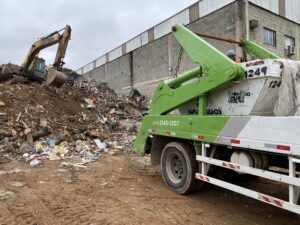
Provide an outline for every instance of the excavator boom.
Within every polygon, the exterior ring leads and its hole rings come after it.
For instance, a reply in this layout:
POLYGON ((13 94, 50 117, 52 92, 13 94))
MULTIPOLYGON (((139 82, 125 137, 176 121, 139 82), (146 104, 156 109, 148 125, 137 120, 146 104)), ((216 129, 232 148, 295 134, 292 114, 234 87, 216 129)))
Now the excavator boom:
POLYGON ((27 72, 38 54, 41 50, 56 44, 59 43, 59 45, 57 51, 55 60, 53 66, 58 69, 60 69, 64 63, 62 61, 65 55, 66 50, 71 34, 71 27, 68 25, 63 29, 64 31, 61 35, 59 31, 56 31, 52 33, 47 36, 40 39, 35 42, 34 43, 30 49, 21 67, 22 72, 23 74, 27 72))

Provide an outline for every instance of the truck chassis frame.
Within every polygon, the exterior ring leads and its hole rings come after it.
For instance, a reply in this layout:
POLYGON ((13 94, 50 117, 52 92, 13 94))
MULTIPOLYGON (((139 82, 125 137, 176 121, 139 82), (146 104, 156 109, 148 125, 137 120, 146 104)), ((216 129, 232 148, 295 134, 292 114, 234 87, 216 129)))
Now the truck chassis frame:
POLYGON ((298 214, 300 214, 300 205, 297 204, 299 200, 300 188, 300 179, 296 177, 296 164, 300 164, 300 160, 291 156, 288 157, 289 161, 289 176, 277 173, 241 165, 232 163, 225 161, 215 159, 207 155, 206 143, 202 142, 202 155, 197 155, 196 159, 200 164, 202 168, 200 172, 195 174, 195 178, 208 183, 227 189, 263 202, 298 214), (210 165, 213 165, 235 171, 257 176, 286 184, 289 186, 289 201, 285 201, 268 195, 264 194, 227 182, 211 177, 207 175, 208 171, 207 167, 210 165))

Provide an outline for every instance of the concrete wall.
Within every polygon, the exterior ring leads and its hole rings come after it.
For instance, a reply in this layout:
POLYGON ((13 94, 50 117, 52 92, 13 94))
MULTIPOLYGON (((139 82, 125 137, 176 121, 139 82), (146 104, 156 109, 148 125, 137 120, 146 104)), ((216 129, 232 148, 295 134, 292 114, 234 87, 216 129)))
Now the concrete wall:
MULTIPOLYGON (((237 14, 236 12, 237 8, 237 4, 233 3, 221 9, 203 17, 188 25, 187 27, 191 30, 195 32, 204 33, 210 35, 232 39, 236 39, 236 28, 235 24, 237 19, 237 14)), ((174 71, 177 64, 180 47, 174 36, 171 33, 169 39, 170 56, 172 72, 170 75, 174 74, 174 71)), ((229 49, 234 49, 237 47, 233 44, 227 43, 204 38, 208 42, 221 51, 225 53, 229 49)), ((179 73, 195 68, 198 65, 191 61, 190 57, 184 53, 182 58, 182 62, 180 68, 179 73)))
POLYGON ((148 44, 134 51, 133 52, 133 85, 140 91, 150 97, 152 91, 157 82, 154 81, 160 80, 168 75, 168 57, 169 59, 168 50, 168 36, 165 36, 148 44))
MULTIPOLYGON (((129 92, 132 86, 148 97, 151 98, 156 86, 163 80, 172 78, 178 63, 180 48, 175 38, 172 34, 168 34, 162 37, 136 49, 126 55, 86 73, 86 75, 97 80, 108 82, 109 86, 119 93, 124 93, 129 92)), ((195 21, 188 25, 188 28, 194 31, 227 38, 235 39, 236 35, 235 24, 238 19, 237 16, 237 3, 233 3, 207 15, 199 19, 199 15, 195 12, 198 5, 198 3, 191 7, 190 14, 191 18, 195 21)), ((198 65, 193 63, 189 57, 184 53, 180 65, 178 74, 194 68, 198 65)), ((220 50, 225 52, 229 49, 235 49, 235 45, 208 39, 206 40, 220 50)))
MULTIPOLYGON (((101 81, 108 82, 109 86, 119 93, 127 93, 133 88, 135 88, 148 97, 151 98, 156 86, 162 81, 173 77, 178 61, 180 47, 172 34, 169 33, 172 24, 180 21, 185 24, 189 21, 187 27, 193 31, 221 37, 231 39, 239 40, 246 37, 249 31, 249 39, 254 41, 282 57, 285 57, 284 48, 284 35, 295 37, 296 41, 296 55, 291 58, 300 60, 300 25, 283 17, 286 15, 285 4, 285 0, 279 0, 276 4, 269 0, 270 12, 252 3, 248 3, 248 14, 246 9, 247 5, 244 0, 232 1, 234 0, 218 1, 204 0, 198 2, 167 20, 143 33, 120 47, 90 63, 83 67, 85 71, 85 75, 101 81), (277 46, 273 47, 263 44, 263 27, 277 31, 277 46), (259 27, 250 30, 248 24, 251 19, 255 19, 259 21, 259 27), (123 56, 112 58, 115 54, 111 53, 115 53, 123 56), (94 65, 94 69, 90 68, 94 65)), ((224 53, 230 49, 235 49, 238 55, 242 56, 242 51, 238 46, 233 44, 207 39, 211 44, 224 53)), ((180 65, 179 74, 185 71, 195 68, 197 66, 184 52, 180 65)))
POLYGON ((93 70, 89 72, 89 77, 95 79, 95 80, 99 80, 106 81, 106 72, 105 74, 106 67, 105 69, 106 65, 101 65, 103 66, 98 67, 93 70))
POLYGON ((106 80, 111 88, 117 91, 121 91, 123 87, 127 87, 131 85, 131 77, 130 58, 130 54, 127 54, 111 62, 107 63, 106 78, 106 80))
POLYGON ((276 54, 281 57, 288 58, 285 53, 285 35, 287 35, 295 38, 296 44, 296 55, 289 57, 294 60, 300 60, 300 25, 294 22, 278 16, 261 8, 251 4, 249 6, 249 20, 254 19, 259 20, 259 27, 249 31, 249 37, 250 39, 276 54), (268 28, 272 30, 276 31, 276 35, 277 43, 275 47, 269 45, 263 44, 263 29, 264 27, 268 28))
MULTIPOLYGON (((135 51, 133 61, 134 68, 133 72, 134 76, 133 83, 135 88, 148 97, 151 97, 156 86, 163 80, 172 78, 175 72, 175 69, 178 63, 178 59, 180 50, 180 46, 173 35, 169 34, 135 51)), ((193 31, 232 39, 236 38, 235 22, 238 20, 237 15, 237 3, 233 3, 219 10, 205 16, 189 24, 187 27, 193 31)), ((189 56, 184 53, 182 56, 182 60, 179 68, 179 74, 185 71, 195 68, 198 64, 193 63, 189 56)), ((236 46, 232 44, 207 39, 213 46, 225 53, 229 49, 235 49, 236 46)))

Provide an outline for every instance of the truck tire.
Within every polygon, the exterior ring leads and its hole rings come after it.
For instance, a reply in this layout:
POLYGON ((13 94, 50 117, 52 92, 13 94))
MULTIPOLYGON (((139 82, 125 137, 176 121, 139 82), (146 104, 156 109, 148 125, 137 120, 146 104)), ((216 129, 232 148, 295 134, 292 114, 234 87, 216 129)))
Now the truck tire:
POLYGON ((198 188, 199 184, 199 181, 195 179, 195 174, 198 168, 198 163, 196 160, 195 150, 187 144, 180 142, 169 142, 164 148, 162 152, 161 159, 161 166, 163 179, 169 189, 179 194, 186 194, 191 192, 198 188))

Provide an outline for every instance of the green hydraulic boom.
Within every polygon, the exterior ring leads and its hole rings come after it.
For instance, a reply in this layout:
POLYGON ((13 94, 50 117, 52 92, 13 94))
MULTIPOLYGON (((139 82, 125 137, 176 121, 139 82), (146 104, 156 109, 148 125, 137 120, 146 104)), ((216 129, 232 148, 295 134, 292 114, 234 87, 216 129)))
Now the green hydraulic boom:
POLYGON ((231 60, 218 50, 189 30, 182 26, 176 26, 172 28, 174 34, 179 43, 195 63, 199 64, 199 67, 187 72, 178 78, 166 83, 161 83, 156 91, 152 100, 152 104, 150 110, 150 115, 163 115, 173 110, 194 98, 202 96, 204 99, 206 94, 222 86, 227 84, 231 81, 237 80, 243 77, 244 71, 242 67, 231 60), (186 85, 183 84, 188 81, 191 81, 186 85))
MULTIPOLYGON (((161 83, 157 88, 152 99, 151 107, 148 115, 145 116, 133 147, 144 156, 146 150, 148 137, 155 132, 155 128, 158 128, 160 131, 159 135, 169 136, 162 128, 161 123, 165 129, 172 130, 176 129, 177 134, 181 134, 180 138, 187 139, 191 136, 185 136, 188 132, 191 133, 195 130, 206 129, 202 131, 213 141, 217 134, 221 130, 228 119, 228 116, 206 116, 207 98, 207 94, 244 77, 244 69, 238 64, 222 53, 196 34, 189 30, 185 26, 175 25, 172 29, 174 35, 179 43, 192 60, 200 66, 192 70, 184 73, 177 78, 161 83), (193 100, 198 101, 198 115, 167 115, 172 111, 193 100), (195 126, 195 124, 203 124, 200 128, 195 126)), ((246 53, 252 57, 261 59, 270 58, 274 59, 278 57, 252 42, 248 41, 243 41, 239 43, 246 53)))

